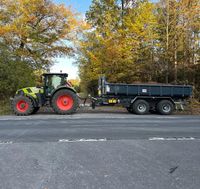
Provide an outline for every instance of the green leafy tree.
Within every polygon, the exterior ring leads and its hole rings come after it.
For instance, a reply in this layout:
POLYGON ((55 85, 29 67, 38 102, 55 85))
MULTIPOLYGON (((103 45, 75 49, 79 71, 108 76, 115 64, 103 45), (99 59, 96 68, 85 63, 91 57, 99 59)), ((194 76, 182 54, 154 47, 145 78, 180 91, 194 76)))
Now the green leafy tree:
POLYGON ((8 47, 0 43, 0 101, 4 99, 7 99, 15 94, 16 90, 20 88, 30 86, 34 86, 35 84, 35 75, 32 68, 25 61, 20 61, 16 59, 16 57, 10 54, 8 47), (16 65, 16 60, 17 60, 17 64, 16 65))

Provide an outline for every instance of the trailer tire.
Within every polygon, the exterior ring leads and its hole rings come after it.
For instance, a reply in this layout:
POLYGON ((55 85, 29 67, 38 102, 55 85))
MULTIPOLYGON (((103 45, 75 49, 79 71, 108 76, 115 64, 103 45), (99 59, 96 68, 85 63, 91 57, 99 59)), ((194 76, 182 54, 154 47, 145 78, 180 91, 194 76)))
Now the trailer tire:
POLYGON ((63 89, 58 91, 53 95, 53 97, 51 103, 53 108, 56 113, 64 115, 67 114, 71 114, 75 113, 78 107, 79 103, 77 95, 74 92, 67 89, 63 89))
POLYGON ((162 114, 163 115, 168 115, 172 114, 172 113, 174 110, 174 104, 169 100, 161 100, 157 105, 156 110, 157 108, 158 113, 162 114))
POLYGON ((143 115, 148 113, 150 108, 149 103, 147 101, 143 100, 138 100, 134 102, 132 107, 134 108, 132 108, 134 113, 139 115, 143 115))

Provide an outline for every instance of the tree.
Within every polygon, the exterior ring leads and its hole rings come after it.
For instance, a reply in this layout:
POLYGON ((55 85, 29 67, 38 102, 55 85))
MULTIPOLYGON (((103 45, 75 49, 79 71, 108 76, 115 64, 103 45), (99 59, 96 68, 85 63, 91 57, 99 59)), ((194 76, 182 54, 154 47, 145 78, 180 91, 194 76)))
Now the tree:
MULTIPOLYGON (((133 5, 135 7, 127 6, 123 6, 123 11, 118 1, 113 0, 109 1, 103 1, 94 0, 89 11, 87 12, 86 17, 88 22, 93 29, 86 32, 80 45, 80 51, 81 53, 78 60, 80 67, 80 76, 82 80, 82 86, 86 86, 90 90, 96 86, 98 78, 102 74, 106 76, 109 81, 114 82, 123 82, 132 83, 133 81, 137 81, 141 79, 145 81, 150 79, 149 74, 144 74, 146 68, 149 62, 149 54, 153 54, 153 41, 156 37, 154 33, 153 26, 156 22, 155 16, 153 14, 153 9, 154 7, 152 3, 144 2, 139 2, 133 5)), ((148 68, 152 68, 152 66, 148 66, 148 68)), ((150 59, 151 63, 152 59, 150 59)))
POLYGON ((131 83, 136 81, 143 82, 154 82, 171 83, 190 84, 194 85, 196 98, 200 93, 199 75, 200 55, 200 40, 199 0, 161 0, 157 3, 153 4, 146 0, 93 0, 90 8, 86 15, 87 21, 92 27, 84 34, 80 44, 80 55, 78 60, 80 69, 81 86, 83 86, 90 91, 96 91, 98 76, 105 75, 110 82, 122 82, 131 83))
POLYGON ((54 3, 50 0, 1 0, 0 5, 0 41, 9 46, 11 52, 17 56, 19 61, 27 61, 33 68, 38 69, 45 68, 49 66, 52 62, 52 58, 59 56, 66 55, 70 55, 72 52, 72 46, 69 45, 69 42, 73 40, 75 29, 79 24, 75 14, 68 8, 63 5, 58 5, 54 3))
POLYGON ((27 63, 26 61, 18 61, 16 67, 16 57, 10 54, 8 47, 1 43, 0 44, 0 101, 4 99, 4 98, 7 99, 15 94, 16 90, 20 88, 30 86, 34 86, 35 84, 35 75, 32 68, 27 63))
MULTIPOLYGON (((192 81, 195 79, 195 68, 194 64, 198 64, 198 58, 199 40, 197 36, 199 35, 199 28, 198 5, 198 0, 186 1, 182 0, 178 1, 172 0, 162 0, 157 6, 157 11, 158 25, 157 29, 159 36, 159 50, 158 57, 160 61, 166 63, 162 65, 166 68, 166 80, 170 82, 179 83, 190 83, 196 84, 192 81)), ((164 68, 160 69, 163 70, 164 68)))

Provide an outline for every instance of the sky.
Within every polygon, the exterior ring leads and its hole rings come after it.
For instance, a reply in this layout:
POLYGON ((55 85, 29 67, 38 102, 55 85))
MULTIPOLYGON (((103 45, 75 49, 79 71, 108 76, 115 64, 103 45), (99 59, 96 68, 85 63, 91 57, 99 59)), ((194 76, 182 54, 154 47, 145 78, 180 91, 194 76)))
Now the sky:
MULTIPOLYGON (((78 68, 76 64, 74 64, 75 60, 72 58, 66 57, 62 57, 64 58, 56 58, 54 62, 55 62, 53 66, 51 67, 50 71, 53 72, 59 72, 62 70, 63 73, 68 73, 69 75, 69 79, 76 79, 78 76, 78 68)), ((68 6, 71 5, 73 9, 74 9, 78 12, 84 15, 87 10, 88 10, 92 0, 54 0, 54 2, 60 4, 64 4, 68 6)))

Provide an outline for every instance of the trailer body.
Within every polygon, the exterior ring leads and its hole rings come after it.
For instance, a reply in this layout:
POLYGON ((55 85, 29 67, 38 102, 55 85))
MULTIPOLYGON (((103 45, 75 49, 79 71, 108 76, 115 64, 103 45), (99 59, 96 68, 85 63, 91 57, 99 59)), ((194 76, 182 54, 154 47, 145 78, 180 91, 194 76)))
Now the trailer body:
POLYGON ((186 100, 190 98, 192 94, 192 86, 188 85, 178 85, 156 84, 134 84, 114 83, 110 83, 106 81, 105 77, 101 77, 99 80, 98 93, 99 95, 97 99, 97 104, 102 105, 113 105, 120 104, 127 108, 128 111, 132 113, 144 114, 150 111, 156 111, 162 114, 171 114, 174 109, 183 109, 183 105, 185 104, 186 100), (141 108, 145 112, 139 112, 134 108, 141 108), (159 109, 165 108, 168 110, 165 112, 161 112, 163 111, 159 109), (138 102, 141 102, 138 106, 138 102))

